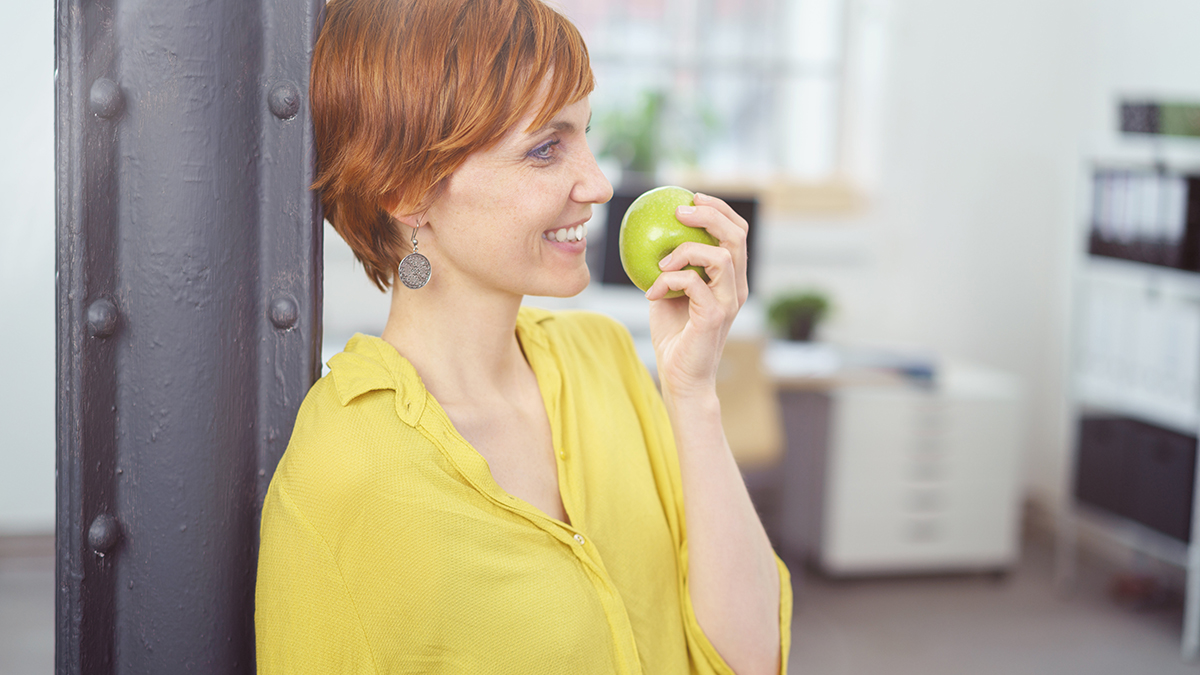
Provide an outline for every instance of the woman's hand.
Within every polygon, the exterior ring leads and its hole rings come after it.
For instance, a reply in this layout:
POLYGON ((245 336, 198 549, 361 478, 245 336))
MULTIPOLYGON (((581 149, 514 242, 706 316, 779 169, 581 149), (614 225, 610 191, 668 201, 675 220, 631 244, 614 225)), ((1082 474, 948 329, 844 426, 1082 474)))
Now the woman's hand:
POLYGON ((675 216, 685 225, 705 228, 719 243, 718 247, 688 241, 659 263, 662 273, 645 294, 651 302, 650 327, 658 365, 658 374, 665 393, 681 398, 714 392, 717 369, 727 334, 733 321, 748 296, 747 269, 747 242, 748 223, 721 199, 697 193, 694 207, 679 206, 675 216), (683 269, 690 265, 702 267, 709 278, 708 284, 693 270, 683 269), (671 290, 683 291, 685 296, 668 299, 663 297, 671 290))

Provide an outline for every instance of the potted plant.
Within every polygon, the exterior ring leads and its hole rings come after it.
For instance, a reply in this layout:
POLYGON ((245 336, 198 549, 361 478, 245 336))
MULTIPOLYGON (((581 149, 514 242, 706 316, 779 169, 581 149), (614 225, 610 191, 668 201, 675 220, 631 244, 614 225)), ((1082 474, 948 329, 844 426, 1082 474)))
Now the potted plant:
POLYGON ((814 328, 830 310, 830 303, 826 294, 813 290, 788 292, 775 298, 768 307, 768 321, 778 335, 793 341, 811 341, 814 328))
POLYGON ((631 109, 612 111, 602 118, 605 140, 598 154, 613 157, 621 164, 623 181, 650 184, 663 150, 660 130, 665 98, 665 93, 655 91, 642 93, 636 106, 631 109))
POLYGON ((677 96, 671 96, 664 90, 648 90, 641 92, 632 107, 607 111, 600 118, 601 141, 597 155, 614 158, 622 167, 622 184, 639 191, 654 185, 656 171, 664 161, 679 161, 689 165, 695 164, 700 150, 719 126, 716 114, 706 104, 689 105, 677 96))

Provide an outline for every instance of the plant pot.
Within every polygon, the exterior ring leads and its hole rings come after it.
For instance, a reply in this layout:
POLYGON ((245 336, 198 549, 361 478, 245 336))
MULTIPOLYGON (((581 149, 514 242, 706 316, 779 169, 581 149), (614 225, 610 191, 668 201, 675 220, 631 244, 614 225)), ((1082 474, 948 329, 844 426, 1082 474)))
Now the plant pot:
POLYGON ((789 340, 795 341, 806 342, 811 341, 813 332, 816 324, 816 317, 811 314, 801 314, 793 317, 789 320, 787 336, 789 340))

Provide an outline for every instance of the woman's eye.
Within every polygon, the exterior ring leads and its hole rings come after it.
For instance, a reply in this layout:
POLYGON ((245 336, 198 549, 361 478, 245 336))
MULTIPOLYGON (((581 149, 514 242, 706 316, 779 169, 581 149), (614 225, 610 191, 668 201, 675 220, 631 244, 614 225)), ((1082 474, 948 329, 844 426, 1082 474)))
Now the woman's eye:
POLYGON ((530 156, 536 159, 543 160, 548 160, 552 158, 554 153, 554 146, 558 145, 559 141, 555 140, 539 146, 529 153, 530 156))

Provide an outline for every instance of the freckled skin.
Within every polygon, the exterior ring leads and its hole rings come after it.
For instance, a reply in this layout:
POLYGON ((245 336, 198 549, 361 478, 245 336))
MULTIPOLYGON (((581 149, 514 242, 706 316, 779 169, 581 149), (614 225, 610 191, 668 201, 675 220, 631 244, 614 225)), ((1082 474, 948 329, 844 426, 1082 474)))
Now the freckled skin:
POLYGON ((585 134, 591 110, 586 98, 563 108, 545 128, 528 131, 534 116, 532 112, 492 148, 472 154, 451 176, 441 196, 425 215, 418 233, 421 250, 434 262, 434 276, 441 284, 455 284, 473 292, 566 297, 581 292, 591 278, 584 257, 585 243, 554 243, 542 237, 547 231, 580 225, 590 218, 592 205, 609 200, 613 189, 599 169, 587 144, 585 134))

